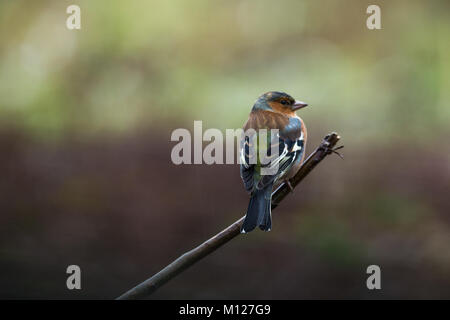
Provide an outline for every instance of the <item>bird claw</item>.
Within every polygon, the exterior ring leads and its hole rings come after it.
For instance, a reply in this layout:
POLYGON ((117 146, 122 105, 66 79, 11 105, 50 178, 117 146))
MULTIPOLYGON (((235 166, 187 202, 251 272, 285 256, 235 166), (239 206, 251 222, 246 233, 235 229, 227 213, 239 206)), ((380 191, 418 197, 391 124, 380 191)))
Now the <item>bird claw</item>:
POLYGON ((286 184, 289 188, 292 193, 294 192, 294 189, 291 184, 289 180, 287 178, 285 181, 286 184))

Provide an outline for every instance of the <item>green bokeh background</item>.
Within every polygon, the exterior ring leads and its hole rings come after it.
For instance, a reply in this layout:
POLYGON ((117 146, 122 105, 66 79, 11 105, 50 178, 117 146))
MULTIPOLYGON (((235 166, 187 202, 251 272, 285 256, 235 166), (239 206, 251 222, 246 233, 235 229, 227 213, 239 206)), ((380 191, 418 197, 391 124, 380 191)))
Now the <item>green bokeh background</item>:
POLYGON ((164 266, 169 261, 227 225, 243 213, 248 199, 239 181, 238 166, 174 166, 170 161, 170 132, 180 126, 192 130, 194 120, 203 120, 203 128, 241 128, 255 99, 265 91, 282 90, 311 105, 300 112, 309 130, 309 152, 331 130, 341 134, 346 160, 326 159, 277 212, 274 229, 270 234, 257 233, 236 241, 196 266, 156 294, 156 298, 450 298, 450 201, 450 105, 450 3, 446 1, 198 1, 9 1, 0 1, 0 164, 5 177, 0 183, 1 238, 0 247, 0 298, 112 298, 164 266), (64 289, 66 265, 79 263, 86 275, 86 287, 80 293, 64 289), (383 290, 375 293, 365 289, 365 268, 370 264, 379 264, 384 272, 383 290), (372 3, 381 6, 382 30, 366 29, 366 7, 372 3), (66 7, 72 3, 81 6, 81 30, 66 29, 66 7))

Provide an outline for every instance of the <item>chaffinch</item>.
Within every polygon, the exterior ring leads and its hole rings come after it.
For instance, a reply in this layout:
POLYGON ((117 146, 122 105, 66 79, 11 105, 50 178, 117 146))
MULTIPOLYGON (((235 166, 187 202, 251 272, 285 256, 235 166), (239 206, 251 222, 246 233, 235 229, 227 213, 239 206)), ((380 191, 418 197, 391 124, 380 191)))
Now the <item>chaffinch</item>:
POLYGON ((288 180, 296 174, 304 159, 307 135, 306 128, 302 119, 296 115, 296 111, 308 105, 303 102, 297 101, 288 94, 281 92, 269 92, 262 95, 257 99, 243 128, 246 133, 241 149, 240 158, 240 172, 245 188, 251 195, 245 219, 241 228, 242 234, 253 230, 257 225, 262 230, 271 231, 271 193, 284 181, 293 190, 288 180), (261 136, 260 129, 267 129, 267 141, 261 136), (269 174, 264 174, 262 169, 274 168, 277 169, 269 174), (270 129, 278 129, 278 135, 270 136, 270 129), (270 149, 280 151, 272 156, 270 149), (268 144, 274 148, 278 149, 268 148, 268 144), (257 159, 252 158, 256 155, 257 159))

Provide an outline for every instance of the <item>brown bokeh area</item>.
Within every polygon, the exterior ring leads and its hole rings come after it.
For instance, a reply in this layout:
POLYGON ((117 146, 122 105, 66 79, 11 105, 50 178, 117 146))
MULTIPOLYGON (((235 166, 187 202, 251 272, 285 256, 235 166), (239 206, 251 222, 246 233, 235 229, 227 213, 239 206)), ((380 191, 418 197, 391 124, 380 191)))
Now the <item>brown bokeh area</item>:
MULTIPOLYGON (((2 283, 1 296, 11 298, 113 298, 157 271, 179 255, 216 233, 242 215, 249 199, 242 188, 236 165, 173 165, 170 161, 171 144, 167 143, 170 133, 141 132, 137 135, 119 139, 84 142, 69 138, 62 146, 35 144, 19 134, 3 132, 1 143, 2 199, 1 203, 2 283), (82 271, 82 290, 76 293, 65 288, 65 266, 78 264, 82 271)), ((449 297, 449 256, 446 250, 449 238, 449 204, 445 190, 449 189, 449 177, 442 176, 446 169, 440 153, 430 148, 427 153, 427 161, 412 161, 416 153, 415 147, 375 148, 363 153, 345 147, 345 161, 335 157, 327 158, 274 212, 274 229, 270 233, 256 232, 240 236, 178 277, 154 294, 154 298, 262 298, 266 299, 329 298, 414 298, 449 297), (365 268, 372 263, 382 268, 382 290, 378 292, 367 291, 365 268)))

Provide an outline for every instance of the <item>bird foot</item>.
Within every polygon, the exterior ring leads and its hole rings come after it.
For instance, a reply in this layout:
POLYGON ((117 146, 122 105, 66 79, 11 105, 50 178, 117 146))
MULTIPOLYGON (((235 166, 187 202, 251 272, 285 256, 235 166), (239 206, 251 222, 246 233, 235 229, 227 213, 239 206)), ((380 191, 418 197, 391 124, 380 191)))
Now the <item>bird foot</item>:
POLYGON ((292 193, 294 192, 294 189, 291 184, 288 178, 287 180, 286 178, 285 182, 286 184, 289 188, 292 193))

